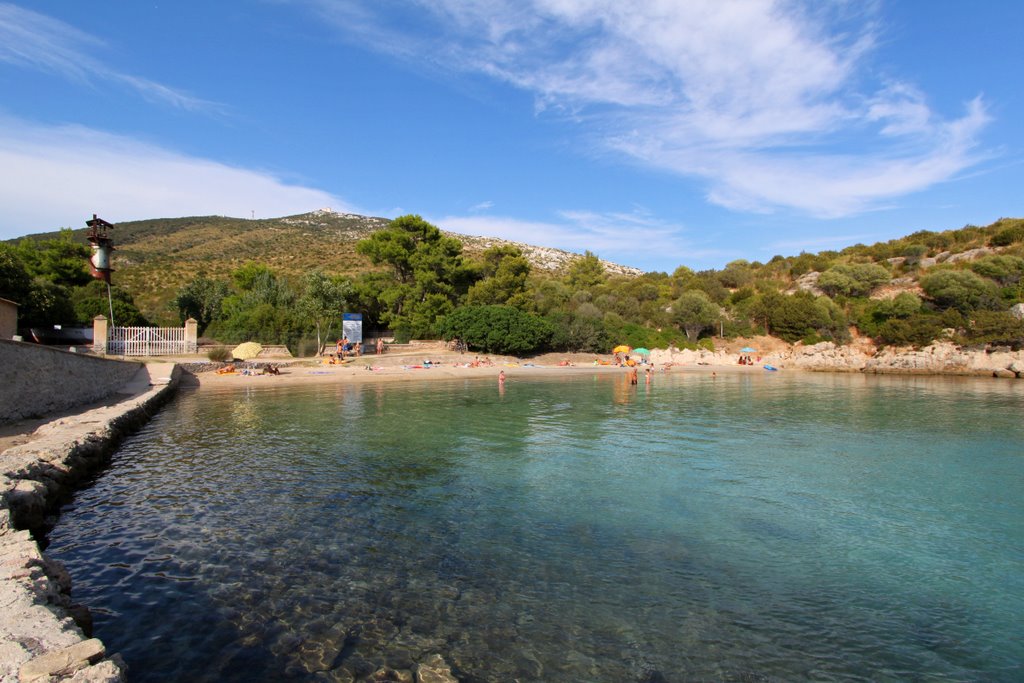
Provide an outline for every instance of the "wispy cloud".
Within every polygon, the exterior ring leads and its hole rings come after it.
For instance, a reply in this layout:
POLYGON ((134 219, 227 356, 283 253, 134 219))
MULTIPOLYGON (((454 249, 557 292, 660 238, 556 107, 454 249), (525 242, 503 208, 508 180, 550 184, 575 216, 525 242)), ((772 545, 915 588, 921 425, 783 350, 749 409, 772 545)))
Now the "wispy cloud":
POLYGON ((0 239, 67 226, 79 227, 84 219, 95 212, 112 221, 188 215, 211 215, 271 217, 295 214, 329 206, 340 211, 358 211, 343 200, 322 190, 290 184, 270 172, 233 167, 203 158, 191 157, 129 138, 77 126, 52 127, 35 125, 8 118, 0 118, 0 205, 5 206, 0 232, 0 239))
POLYGON ((115 83, 130 88, 149 101, 167 104, 184 110, 222 112, 222 105, 197 98, 181 91, 136 75, 120 72, 93 56, 98 51, 105 47, 102 41, 63 22, 15 5, 0 3, 0 62, 51 74, 86 85, 102 82, 115 83))
POLYGON ((488 2, 442 0, 398 2, 401 12, 353 6, 338 0, 309 0, 351 39, 423 64, 456 72, 482 73, 533 93, 540 112, 563 113, 601 148, 706 184, 708 201, 740 211, 765 212, 786 208, 821 217, 852 215, 954 178, 986 158, 977 139, 990 120, 980 96, 966 103, 964 111, 948 118, 931 108, 925 95, 907 82, 874 79, 868 60, 882 30, 873 3, 829 3, 771 0, 655 0, 640 4, 609 0, 492 0, 488 2))
POLYGON ((610 261, 645 268, 673 269, 684 260, 709 259, 722 256, 725 252, 705 248, 680 237, 685 227, 662 222, 640 208, 631 213, 604 213, 585 210, 568 210, 560 212, 551 221, 531 221, 499 216, 448 216, 430 219, 439 227, 462 234, 500 238, 523 243, 562 249, 578 253, 589 250, 610 261))

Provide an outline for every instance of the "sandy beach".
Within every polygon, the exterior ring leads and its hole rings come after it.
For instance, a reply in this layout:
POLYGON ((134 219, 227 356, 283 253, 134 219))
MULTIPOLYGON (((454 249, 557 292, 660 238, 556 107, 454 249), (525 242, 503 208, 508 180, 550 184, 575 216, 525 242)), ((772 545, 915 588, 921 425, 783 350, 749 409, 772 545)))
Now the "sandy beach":
MULTIPOLYGON (((595 359, 607 363, 612 363, 612 356, 576 353, 547 354, 527 359, 446 352, 421 351, 358 357, 342 365, 318 363, 310 359, 283 361, 279 364, 280 375, 263 375, 257 371, 220 374, 212 371, 196 373, 195 377, 199 387, 216 390, 243 387, 321 384, 328 383, 418 382, 459 379, 496 380, 503 370, 509 383, 521 378, 555 377, 600 374, 625 375, 631 368, 595 363, 595 359), (472 365, 478 359, 489 358, 490 364, 472 365)), ((731 365, 687 365, 675 364, 667 368, 662 363, 654 367, 654 373, 708 372, 718 371, 765 372, 760 367, 731 365)), ((642 375, 646 366, 640 365, 638 369, 642 375)))

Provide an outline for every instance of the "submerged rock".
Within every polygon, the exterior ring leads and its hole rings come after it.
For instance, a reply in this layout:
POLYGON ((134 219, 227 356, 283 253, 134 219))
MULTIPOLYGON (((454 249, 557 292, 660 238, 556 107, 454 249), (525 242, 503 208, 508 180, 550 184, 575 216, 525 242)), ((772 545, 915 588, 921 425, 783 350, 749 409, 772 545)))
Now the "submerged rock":
POLYGON ((458 680, 452 675, 450 667, 446 663, 441 655, 434 654, 429 656, 421 663, 416 667, 416 683, 458 683, 458 680))

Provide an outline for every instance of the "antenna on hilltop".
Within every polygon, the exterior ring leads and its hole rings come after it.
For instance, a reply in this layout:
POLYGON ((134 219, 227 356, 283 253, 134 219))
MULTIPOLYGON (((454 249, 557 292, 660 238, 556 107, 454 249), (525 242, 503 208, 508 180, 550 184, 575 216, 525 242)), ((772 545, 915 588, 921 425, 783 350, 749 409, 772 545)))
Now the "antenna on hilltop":
POLYGON ((254 221, 254 210, 252 210, 251 213, 251 217, 254 221))

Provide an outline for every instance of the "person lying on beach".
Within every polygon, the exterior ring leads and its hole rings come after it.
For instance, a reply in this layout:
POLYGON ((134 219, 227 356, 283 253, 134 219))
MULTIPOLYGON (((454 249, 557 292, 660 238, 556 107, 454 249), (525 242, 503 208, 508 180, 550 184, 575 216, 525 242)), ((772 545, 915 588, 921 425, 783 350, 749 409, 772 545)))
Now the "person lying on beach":
POLYGON ((235 367, 233 364, 218 369, 216 372, 217 375, 231 374, 235 372, 235 367))

